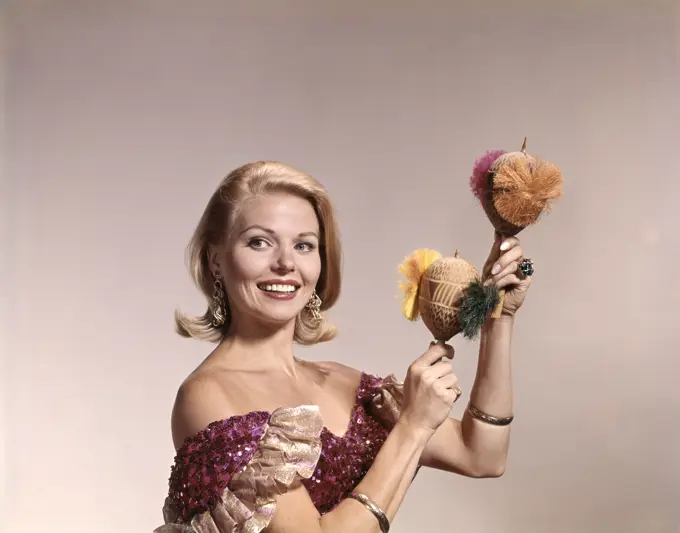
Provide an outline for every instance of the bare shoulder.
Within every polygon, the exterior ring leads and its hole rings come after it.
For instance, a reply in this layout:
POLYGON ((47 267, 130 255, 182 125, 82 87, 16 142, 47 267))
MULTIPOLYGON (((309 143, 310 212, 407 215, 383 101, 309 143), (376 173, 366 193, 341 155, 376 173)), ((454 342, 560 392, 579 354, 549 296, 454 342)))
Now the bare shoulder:
POLYGON ((315 364, 319 369, 330 377, 333 377, 342 380, 348 380, 354 382, 358 382, 361 377, 361 371, 355 368, 336 361, 321 361, 315 364))
POLYGON ((358 379, 361 375, 361 371, 345 364, 334 361, 324 361, 322 362, 315 363, 321 370, 330 374, 334 374, 342 378, 358 379))
POLYGON ((362 373, 360 370, 338 362, 333 361, 315 362, 316 367, 327 376, 327 379, 341 388, 352 392, 356 390, 359 385, 362 373))
POLYGON ((189 376, 181 385, 178 390, 173 407, 171 421, 173 440, 176 450, 182 445, 187 437, 191 436, 203 430, 212 422, 226 418, 234 414, 232 405, 226 393, 223 385, 213 373, 198 371, 189 376))

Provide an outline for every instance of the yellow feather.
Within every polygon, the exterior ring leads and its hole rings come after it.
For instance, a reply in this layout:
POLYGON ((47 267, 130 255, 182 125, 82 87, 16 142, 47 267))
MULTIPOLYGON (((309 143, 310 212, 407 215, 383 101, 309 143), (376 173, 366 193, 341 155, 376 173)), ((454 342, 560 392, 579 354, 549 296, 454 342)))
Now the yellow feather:
POLYGON ((417 320, 419 316, 418 301, 418 293, 421 280, 424 273, 430 265, 442 257, 437 251, 429 249, 418 249, 405 259, 403 263, 399 266, 399 270, 407 280, 400 282, 399 287, 403 293, 402 312, 407 319, 413 321, 417 320))

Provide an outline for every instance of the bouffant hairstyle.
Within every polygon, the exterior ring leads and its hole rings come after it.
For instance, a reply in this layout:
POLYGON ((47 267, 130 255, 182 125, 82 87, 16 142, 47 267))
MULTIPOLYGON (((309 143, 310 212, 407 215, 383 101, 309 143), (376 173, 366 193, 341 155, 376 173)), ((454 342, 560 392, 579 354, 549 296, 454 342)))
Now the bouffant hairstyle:
MULTIPOLYGON (((224 302, 226 309, 226 319, 222 326, 213 325, 212 297, 216 279, 209 265, 209 251, 211 247, 223 245, 243 203, 256 196, 273 192, 282 192, 296 195, 309 201, 316 213, 321 231, 320 239, 321 273, 315 290, 322 301, 321 312, 333 307, 339 297, 341 286, 341 246, 334 211, 325 188, 311 176, 283 163, 270 161, 261 161, 244 165, 232 171, 221 182, 208 203, 187 248, 187 262, 193 280, 208 302, 208 308, 202 316, 189 316, 177 310, 175 314, 176 331, 183 336, 213 342, 220 342, 228 331, 231 318, 228 301, 224 302)), ((334 339, 337 329, 324 318, 321 322, 315 321, 304 309, 296 318, 294 341, 306 346, 334 339)))

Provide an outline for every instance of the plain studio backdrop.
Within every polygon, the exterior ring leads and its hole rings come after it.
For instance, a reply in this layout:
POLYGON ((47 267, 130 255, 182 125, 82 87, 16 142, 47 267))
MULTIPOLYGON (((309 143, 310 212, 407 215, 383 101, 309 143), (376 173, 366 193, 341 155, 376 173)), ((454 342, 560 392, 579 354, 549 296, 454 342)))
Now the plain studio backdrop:
MULTIPOLYGON (((501 479, 476 480, 434 471, 421 471, 396 518, 393 532, 458 531, 481 533, 668 533, 680 531, 680 344, 676 327, 680 313, 680 145, 679 6, 670 2, 411 2, 52 1, 10 1, 3 14, 2 334, 3 442, 3 533, 150 532, 159 524, 173 454, 168 418, 178 385, 213 346, 173 334, 173 309, 203 312, 205 303, 193 286, 184 263, 184 249, 213 190, 227 172, 246 161, 280 159, 311 173, 327 186, 338 211, 344 246, 344 289, 332 315, 342 333, 330 344, 297 351, 302 358, 334 359, 376 374, 404 376, 408 364, 425 350, 430 339, 423 323, 408 323, 400 314, 397 265, 413 248, 428 247, 461 255, 481 267, 492 242, 493 230, 467 187, 473 160, 489 148, 518 149, 527 135, 529 151, 555 161, 564 172, 565 195, 552 214, 521 235, 526 254, 536 262, 535 283, 517 321, 514 349, 516 412, 507 472, 501 479)), ((465 393, 453 411, 459 417, 469 396, 478 344, 457 338, 455 368, 465 393)))

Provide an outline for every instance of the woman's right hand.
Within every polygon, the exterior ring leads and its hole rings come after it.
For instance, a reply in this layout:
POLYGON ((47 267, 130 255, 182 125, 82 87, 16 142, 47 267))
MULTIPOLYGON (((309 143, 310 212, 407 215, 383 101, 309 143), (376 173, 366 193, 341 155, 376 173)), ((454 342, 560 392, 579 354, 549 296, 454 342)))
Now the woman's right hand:
POLYGON ((412 427, 432 433, 448 418, 453 404, 458 398, 460 391, 457 387, 457 378, 452 371, 453 348, 449 344, 433 343, 428 350, 410 365, 404 383, 404 396, 401 413, 400 421, 412 427))

